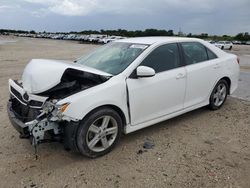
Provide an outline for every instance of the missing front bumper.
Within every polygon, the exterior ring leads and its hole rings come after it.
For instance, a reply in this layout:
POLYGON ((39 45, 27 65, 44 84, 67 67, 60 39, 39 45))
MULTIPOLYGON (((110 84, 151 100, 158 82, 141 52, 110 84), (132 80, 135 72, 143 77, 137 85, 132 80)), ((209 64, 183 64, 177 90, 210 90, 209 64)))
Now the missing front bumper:
POLYGON ((57 122, 53 122, 48 120, 49 118, 45 116, 39 120, 35 120, 27 122, 26 123, 21 120, 17 117, 16 113, 12 108, 12 104, 11 100, 10 100, 7 105, 7 110, 10 121, 13 126, 20 134, 20 138, 29 138, 32 143, 32 145, 36 147, 37 145, 41 143, 58 141, 63 143, 66 150, 77 151, 78 151, 78 149, 75 138, 76 140, 77 129, 79 125, 79 121, 66 121, 60 122, 60 124, 57 122))
POLYGON ((49 121, 48 119, 49 118, 44 115, 44 117, 41 113, 38 117, 31 121, 27 122, 23 122, 12 107, 12 101, 10 100, 7 105, 7 110, 10 121, 14 128, 20 133, 20 137, 23 138, 31 138, 33 146, 46 141, 51 141, 58 137, 61 133, 61 131, 60 127, 58 123, 49 121))
POLYGON ((7 114, 8 112, 9 119, 14 128, 20 133, 20 137, 23 138, 29 138, 30 134, 29 133, 28 126, 19 119, 17 117, 14 112, 12 108, 12 103, 10 100, 7 105, 7 114))
POLYGON ((75 143, 76 132, 78 125, 79 121, 63 115, 57 112, 53 102, 53 104, 47 101, 47 97, 43 97, 35 95, 29 94, 27 98, 27 95, 20 84, 19 86, 18 81, 9 80, 10 98, 7 104, 7 111, 10 121, 13 126, 20 134, 20 138, 29 138, 32 144, 35 148, 38 144, 46 142, 52 142, 57 141, 64 142, 65 149, 77 150, 76 141, 75 143), (46 108, 45 104, 53 106, 50 110, 49 106, 46 108))

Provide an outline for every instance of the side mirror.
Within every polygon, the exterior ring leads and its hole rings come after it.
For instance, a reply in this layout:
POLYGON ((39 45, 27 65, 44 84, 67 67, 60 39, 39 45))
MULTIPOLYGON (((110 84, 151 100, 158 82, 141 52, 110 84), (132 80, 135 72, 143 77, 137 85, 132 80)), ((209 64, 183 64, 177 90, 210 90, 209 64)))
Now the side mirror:
POLYGON ((136 73, 137 77, 140 77, 138 78, 143 77, 153 77, 155 74, 155 70, 152 68, 145 66, 139 66, 138 68, 137 66, 136 73))

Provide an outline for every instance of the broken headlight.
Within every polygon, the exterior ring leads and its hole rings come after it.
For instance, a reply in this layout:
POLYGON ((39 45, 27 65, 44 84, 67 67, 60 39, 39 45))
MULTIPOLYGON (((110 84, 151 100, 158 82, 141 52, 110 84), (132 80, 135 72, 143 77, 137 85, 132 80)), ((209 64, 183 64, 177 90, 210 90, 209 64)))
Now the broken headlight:
POLYGON ((51 114, 52 114, 51 122, 52 121, 62 120, 63 118, 63 112, 66 110, 70 103, 66 103, 62 105, 54 105, 54 109, 51 114))
POLYGON ((47 101, 49 102, 45 102, 45 105, 44 103, 42 111, 46 114, 50 113, 51 112, 55 109, 55 104, 53 102, 47 101))

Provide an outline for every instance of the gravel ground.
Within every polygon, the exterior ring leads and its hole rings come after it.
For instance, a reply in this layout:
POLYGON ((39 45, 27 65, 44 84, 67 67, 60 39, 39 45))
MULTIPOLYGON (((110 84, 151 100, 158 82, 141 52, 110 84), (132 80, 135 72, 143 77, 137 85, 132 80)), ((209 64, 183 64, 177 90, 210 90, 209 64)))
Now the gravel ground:
POLYGON ((19 78, 25 66, 30 59, 35 58, 74 59, 96 47, 95 45, 85 45, 72 42, 36 39, 14 38, 15 42, 0 45, 0 128, 0 187, 128 187, 216 187, 220 188, 225 187, 250 188, 250 102, 229 97, 223 108, 217 111, 212 111, 202 108, 173 119, 166 121, 123 137, 114 151, 103 157, 93 160, 85 158, 75 153, 65 151, 60 143, 43 144, 39 148, 39 158, 35 160, 34 150, 27 140, 20 140, 17 133, 9 123, 6 111, 6 103, 8 99, 8 92, 7 79, 12 78, 19 78), (143 149, 144 142, 154 143, 153 149, 143 149))
POLYGON ((237 90, 231 95, 234 97, 241 99, 250 101, 250 72, 241 72, 239 77, 239 81, 238 85, 239 83, 237 90))

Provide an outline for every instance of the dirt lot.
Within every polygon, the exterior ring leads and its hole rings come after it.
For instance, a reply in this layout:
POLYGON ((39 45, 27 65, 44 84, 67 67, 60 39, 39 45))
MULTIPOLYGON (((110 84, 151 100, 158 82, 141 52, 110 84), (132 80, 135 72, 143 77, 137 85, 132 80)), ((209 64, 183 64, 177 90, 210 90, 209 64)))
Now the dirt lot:
POLYGON ((0 45, 0 135, 0 187, 127 187, 216 187, 220 188, 225 187, 231 188, 238 187, 250 188, 250 102, 229 98, 221 110, 211 112, 204 107, 176 118, 172 119, 123 137, 120 143, 113 152, 103 157, 93 160, 82 157, 78 154, 65 151, 60 143, 43 144, 39 148, 39 159, 35 160, 33 148, 27 140, 20 140, 17 133, 10 124, 6 112, 6 103, 8 99, 8 92, 7 79, 12 78, 19 78, 24 67, 31 58, 73 59, 96 47, 95 45, 85 45, 72 42, 35 39, 14 38, 16 42, 0 45), (155 144, 153 149, 143 150, 143 143, 148 140, 155 144))

